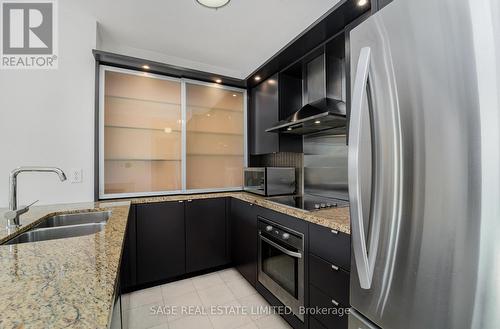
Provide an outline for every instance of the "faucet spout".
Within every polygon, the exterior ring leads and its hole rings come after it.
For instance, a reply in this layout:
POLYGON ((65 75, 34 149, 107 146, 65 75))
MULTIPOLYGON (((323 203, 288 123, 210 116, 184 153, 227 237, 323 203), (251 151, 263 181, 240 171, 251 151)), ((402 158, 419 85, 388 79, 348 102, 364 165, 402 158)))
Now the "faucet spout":
POLYGON ((27 211, 28 211, 29 206, 25 209, 21 209, 22 211, 18 211, 17 198, 17 177, 20 173, 25 172, 51 172, 56 173, 61 181, 66 181, 66 176, 64 171, 57 167, 37 167, 33 166, 31 167, 19 167, 11 171, 9 178, 9 210, 11 211, 9 216, 8 221, 13 220, 15 225, 19 227, 19 215, 27 211))
POLYGON ((57 174, 61 182, 65 181, 67 178, 65 173, 59 168, 55 167, 54 169, 53 167, 53 172, 57 174))

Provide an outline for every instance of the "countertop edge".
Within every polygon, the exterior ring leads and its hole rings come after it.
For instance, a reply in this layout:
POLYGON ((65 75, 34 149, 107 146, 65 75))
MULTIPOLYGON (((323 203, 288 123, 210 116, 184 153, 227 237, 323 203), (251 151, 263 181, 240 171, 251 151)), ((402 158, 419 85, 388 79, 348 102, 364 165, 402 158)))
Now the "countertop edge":
POLYGON ((349 207, 339 208, 331 208, 327 210, 309 211, 281 204, 268 200, 264 197, 244 191, 238 191, 236 192, 221 192, 190 194, 185 194, 158 196, 142 197, 138 197, 123 199, 117 199, 112 201, 125 200, 130 201, 132 205, 146 204, 150 203, 176 201, 180 201, 215 198, 229 197, 238 199, 247 202, 297 218, 331 229, 350 235, 351 234, 349 210, 349 207))

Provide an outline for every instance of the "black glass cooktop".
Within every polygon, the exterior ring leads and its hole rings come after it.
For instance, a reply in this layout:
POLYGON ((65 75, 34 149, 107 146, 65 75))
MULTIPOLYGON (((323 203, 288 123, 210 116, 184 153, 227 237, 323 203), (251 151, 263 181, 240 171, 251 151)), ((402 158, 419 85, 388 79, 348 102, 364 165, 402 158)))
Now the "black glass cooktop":
POLYGON ((329 208, 345 207, 349 206, 349 202, 345 200, 324 197, 312 195, 304 195, 302 196, 281 196, 271 197, 267 198, 268 200, 289 206, 310 211, 321 210, 329 208))

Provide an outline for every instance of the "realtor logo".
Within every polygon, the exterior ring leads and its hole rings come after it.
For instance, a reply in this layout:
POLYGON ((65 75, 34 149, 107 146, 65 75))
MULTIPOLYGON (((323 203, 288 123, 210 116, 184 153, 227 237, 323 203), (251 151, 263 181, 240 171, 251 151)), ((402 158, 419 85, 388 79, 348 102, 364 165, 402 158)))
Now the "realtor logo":
POLYGON ((56 30, 57 24, 56 5, 55 0, 26 1, 18 0, 0 0, 0 16, 2 21, 1 28, 1 50, 0 67, 3 69, 53 69, 57 68, 57 45, 56 30))

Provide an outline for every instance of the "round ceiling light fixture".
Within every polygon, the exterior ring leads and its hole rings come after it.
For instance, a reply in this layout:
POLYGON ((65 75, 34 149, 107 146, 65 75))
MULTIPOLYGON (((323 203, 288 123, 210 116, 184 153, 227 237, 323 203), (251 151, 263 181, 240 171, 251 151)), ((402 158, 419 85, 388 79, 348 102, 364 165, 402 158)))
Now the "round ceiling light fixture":
POLYGON ((229 0, 196 0, 196 2, 197 2, 201 5, 208 8, 217 9, 225 6, 231 1, 229 0))

